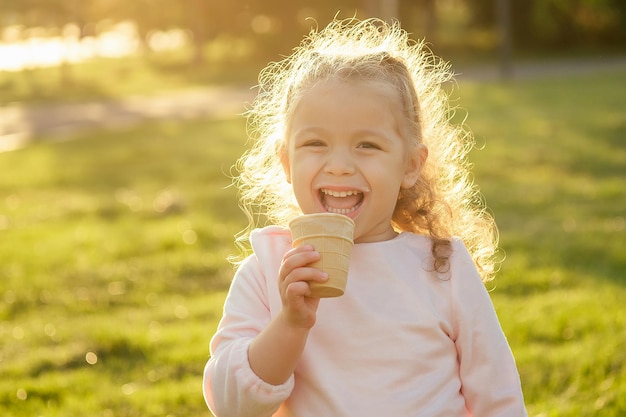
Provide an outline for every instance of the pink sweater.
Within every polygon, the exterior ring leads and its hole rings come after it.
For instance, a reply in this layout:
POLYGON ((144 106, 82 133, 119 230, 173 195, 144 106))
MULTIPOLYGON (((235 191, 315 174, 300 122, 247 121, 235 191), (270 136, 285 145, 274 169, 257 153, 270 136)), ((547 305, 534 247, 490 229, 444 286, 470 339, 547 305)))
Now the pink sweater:
POLYGON ((353 250, 346 293, 341 297, 321 300, 315 326, 311 331, 303 354, 295 372, 285 384, 276 387, 260 379, 250 368, 247 357, 248 344, 282 308, 277 286, 278 271, 283 255, 291 246, 289 232, 276 226, 253 231, 251 239, 254 252, 237 271, 224 307, 224 315, 211 342, 211 357, 204 371, 204 394, 208 405, 216 417, 239 416, 261 417, 268 416, 326 417, 352 416, 443 417, 511 417, 526 416, 519 377, 514 360, 486 290, 466 249, 460 241, 454 240, 450 273, 443 276, 429 271, 430 242, 427 237, 404 232, 390 241, 356 244, 353 250))

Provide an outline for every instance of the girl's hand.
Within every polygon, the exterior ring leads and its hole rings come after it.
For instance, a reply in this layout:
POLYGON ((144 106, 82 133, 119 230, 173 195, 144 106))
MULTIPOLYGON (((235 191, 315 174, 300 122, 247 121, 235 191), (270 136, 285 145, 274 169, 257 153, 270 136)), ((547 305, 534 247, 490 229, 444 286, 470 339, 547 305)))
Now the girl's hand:
POLYGON ((310 296, 310 289, 308 283, 310 281, 324 282, 328 279, 327 274, 317 269, 306 266, 318 260, 320 256, 318 252, 310 245, 306 245, 289 250, 284 256, 279 272, 279 289, 283 306, 282 314, 287 323, 294 327, 310 329, 315 323, 317 310, 319 302, 319 298, 314 298, 310 296))

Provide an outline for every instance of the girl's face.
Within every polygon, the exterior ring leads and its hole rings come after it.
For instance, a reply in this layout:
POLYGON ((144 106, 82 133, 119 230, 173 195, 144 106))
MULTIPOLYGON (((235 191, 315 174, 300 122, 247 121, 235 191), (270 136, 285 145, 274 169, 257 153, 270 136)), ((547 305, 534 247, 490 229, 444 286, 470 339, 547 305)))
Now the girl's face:
POLYGON ((329 80, 313 87, 303 95, 293 112, 288 129, 286 151, 281 157, 287 178, 292 185, 296 199, 303 213, 333 212, 347 215, 355 221, 355 242, 371 242, 387 240, 397 236, 390 223, 401 187, 411 188, 418 179, 420 168, 427 154, 425 146, 409 147, 409 141, 402 137, 398 118, 401 114, 399 100, 391 91, 376 83, 329 80))

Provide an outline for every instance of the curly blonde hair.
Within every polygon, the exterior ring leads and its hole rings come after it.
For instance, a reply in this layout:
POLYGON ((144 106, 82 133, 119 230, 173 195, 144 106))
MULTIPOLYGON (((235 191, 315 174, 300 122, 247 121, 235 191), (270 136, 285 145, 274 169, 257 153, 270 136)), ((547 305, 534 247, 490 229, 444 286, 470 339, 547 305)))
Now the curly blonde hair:
POLYGON ((279 159, 285 146, 285 132, 293 109, 301 96, 317 83, 330 79, 382 82, 395 90, 401 99, 406 126, 404 130, 414 146, 423 143, 430 150, 418 182, 410 189, 401 189, 392 220, 393 227, 399 231, 409 231, 429 236, 432 242, 433 268, 439 272, 447 272, 452 237, 459 237, 468 249, 483 280, 487 281, 495 275, 497 263, 497 230, 493 218, 487 211, 478 189, 471 180, 469 163, 466 158, 473 145, 471 134, 462 127, 451 123, 452 112, 443 85, 454 78, 449 65, 433 55, 422 42, 414 42, 398 24, 389 25, 377 19, 359 20, 353 18, 333 21, 321 31, 313 30, 294 51, 292 55, 279 62, 270 63, 260 74, 258 95, 247 113, 249 135, 253 145, 235 165, 240 175, 234 180, 240 191, 240 203, 249 220, 249 226, 238 235, 237 242, 244 247, 252 228, 268 223, 284 226, 294 217, 301 213, 279 159))

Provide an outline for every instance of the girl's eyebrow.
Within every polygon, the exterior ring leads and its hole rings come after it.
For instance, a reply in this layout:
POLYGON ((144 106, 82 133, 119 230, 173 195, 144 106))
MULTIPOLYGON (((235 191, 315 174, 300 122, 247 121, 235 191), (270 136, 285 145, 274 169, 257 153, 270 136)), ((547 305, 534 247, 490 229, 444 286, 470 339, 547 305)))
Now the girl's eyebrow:
POLYGON ((353 135, 356 137, 375 137, 386 142, 392 142, 392 139, 387 135, 382 133, 382 131, 377 129, 363 129, 358 131, 353 135))
POLYGON ((319 134, 327 133, 326 132, 326 130, 320 127, 314 126, 307 126, 302 128, 301 128, 294 132, 293 133, 294 136, 299 136, 310 133, 319 134))
MULTIPOLYGON (((353 137, 358 139, 366 137, 374 137, 385 142, 390 143, 394 141, 386 135, 381 132, 383 131, 373 128, 364 128, 366 129, 361 129, 351 134, 352 139, 353 137)), ((323 135, 332 135, 332 133, 325 129, 321 127, 315 126, 306 126, 292 133, 293 136, 297 138, 308 134, 323 135)))

